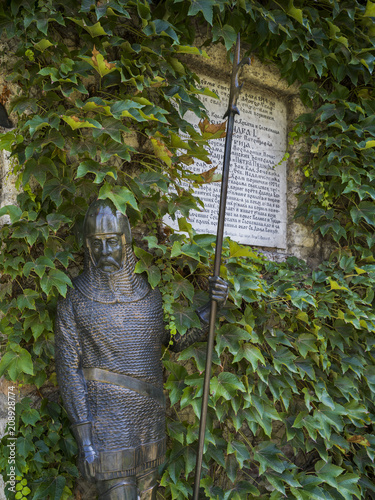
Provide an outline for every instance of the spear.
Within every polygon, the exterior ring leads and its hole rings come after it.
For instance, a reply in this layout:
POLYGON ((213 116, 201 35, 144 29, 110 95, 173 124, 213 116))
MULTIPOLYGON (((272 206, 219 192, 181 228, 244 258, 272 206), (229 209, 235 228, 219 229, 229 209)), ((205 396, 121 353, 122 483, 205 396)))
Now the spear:
MULTIPOLYGON (((238 75, 239 71, 244 64, 250 64, 250 58, 245 58, 240 61, 240 34, 238 34, 233 61, 233 67, 231 81, 229 103, 224 118, 228 117, 225 146, 224 151, 223 168, 220 199, 216 245, 213 277, 220 277, 220 269, 223 240, 224 226, 230 162, 234 121, 235 115, 240 113, 237 107, 237 101, 243 84, 239 84, 238 79, 238 75)), ((196 461, 194 491, 193 492, 193 500, 198 500, 205 435, 207 415, 213 349, 214 345, 215 326, 217 311, 217 302, 212 299, 211 304, 208 339, 203 392, 201 411, 198 448, 196 461)))

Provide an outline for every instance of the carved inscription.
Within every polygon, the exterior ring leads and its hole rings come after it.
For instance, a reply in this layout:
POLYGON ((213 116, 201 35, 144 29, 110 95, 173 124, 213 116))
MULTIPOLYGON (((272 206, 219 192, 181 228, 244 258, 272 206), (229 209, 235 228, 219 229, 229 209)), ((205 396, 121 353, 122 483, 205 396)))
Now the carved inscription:
MULTIPOLYGON (((286 108, 283 102, 270 93, 253 92, 245 88, 241 92, 238 104, 240 115, 236 116, 233 137, 225 226, 225 235, 243 244, 280 248, 286 248, 286 167, 285 162, 280 163, 286 151, 286 108)), ((209 183, 194 192, 204 203, 205 208, 202 212, 191 211, 190 222, 198 233, 216 233, 220 192, 220 183, 209 183)), ((220 101, 204 95, 203 100, 212 123, 222 123, 229 96, 229 85, 215 79, 201 76, 201 85, 210 88, 220 97, 220 101)), ((218 166, 216 173, 221 173, 225 139, 211 140, 211 156, 212 166, 218 166)), ((201 161, 197 161, 191 169, 195 172, 203 172, 211 167, 201 161)), ((187 117, 197 128, 199 120, 191 113, 187 117)))

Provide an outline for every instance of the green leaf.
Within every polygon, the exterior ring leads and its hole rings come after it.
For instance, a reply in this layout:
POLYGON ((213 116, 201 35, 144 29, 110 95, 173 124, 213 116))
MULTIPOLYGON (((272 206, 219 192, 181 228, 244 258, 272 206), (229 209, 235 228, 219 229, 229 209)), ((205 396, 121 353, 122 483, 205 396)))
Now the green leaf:
POLYGON ((309 352, 318 352, 318 348, 315 344, 316 338, 314 335, 306 333, 299 335, 297 339, 296 340, 296 344, 299 351, 303 357, 305 359, 308 353, 309 352))
POLYGON ((244 358, 251 363, 254 372, 256 372, 258 368, 258 360, 261 364, 266 365, 266 362, 262 354, 258 348, 249 343, 244 343, 238 350, 235 354, 233 361, 237 362, 244 358))
POLYGON ((230 490, 231 492, 231 500, 243 500, 246 498, 252 498, 260 496, 260 493, 258 489, 252 484, 248 481, 238 481, 240 482, 236 483, 235 487, 230 490))
POLYGON ((368 201, 361 201, 358 206, 354 207, 350 210, 350 214, 354 223, 357 224, 362 217, 369 225, 375 226, 375 203, 368 201))
POLYGON ((213 35, 212 41, 214 42, 218 40, 219 38, 223 38, 225 45, 227 51, 229 51, 236 42, 237 36, 235 29, 231 26, 227 24, 221 27, 219 24, 215 24, 212 31, 213 35))
POLYGON ((260 465, 259 470, 259 474, 262 474, 269 468, 281 474, 285 470, 285 466, 279 457, 281 453, 278 449, 274 443, 270 443, 265 441, 259 444, 254 452, 254 459, 258 461, 260 465))
POLYGON ((12 350, 5 353, 2 357, 0 363, 0 377, 7 371, 12 381, 16 381, 21 373, 25 373, 33 376, 33 365, 30 353, 26 350, 17 345, 15 345, 12 350))
POLYGON ((176 273, 174 281, 172 282, 172 286, 173 296, 175 299, 177 298, 182 294, 191 301, 192 301, 195 292, 194 287, 189 281, 183 278, 180 274, 176 273))
POLYGON ((121 144, 123 141, 122 132, 130 132, 130 129, 122 124, 121 121, 111 117, 107 117, 102 120, 101 128, 93 130, 93 138, 96 139, 102 135, 105 134, 109 135, 113 140, 121 144))
POLYGON ((3 134, 0 134, 0 150, 4 150, 10 152, 11 152, 12 148, 13 143, 14 145, 15 139, 15 135, 13 131, 8 132, 3 134))
POLYGON ((235 440, 228 442, 227 452, 228 454, 233 453, 234 453, 238 463, 239 463, 241 469, 242 469, 246 462, 250 460, 251 456, 249 451, 245 444, 235 440))
POLYGON ((224 352, 224 349, 227 348, 229 352, 235 355, 239 352, 241 343, 244 341, 250 340, 251 336, 247 331, 236 326, 231 324, 226 324, 220 328, 217 334, 216 340, 216 344, 215 349, 218 355, 224 352))
POLYGON ((67 292, 67 286, 72 286, 70 278, 62 271, 58 269, 51 269, 48 274, 44 274, 41 280, 41 287, 44 292, 48 295, 51 291, 54 286, 59 293, 65 297, 67 292))
POLYGON ((36 422, 40 419, 40 415, 38 411, 37 410, 30 407, 28 407, 22 411, 21 416, 22 421, 27 425, 31 425, 34 426, 36 422))
MULTIPOLYGON (((178 358, 179 360, 184 361, 194 358, 196 364, 198 369, 201 373, 204 371, 206 362, 207 344, 202 342, 196 342, 191 346, 181 352, 178 358)), ((217 365, 220 365, 220 359, 217 355, 215 351, 213 351, 212 356, 212 362, 217 365)))
POLYGON ((36 308, 35 303, 35 299, 39 298, 39 294, 35 291, 30 289, 24 289, 22 294, 20 294, 17 298, 17 305, 20 310, 24 310, 26 308, 35 310, 36 308))
POLYGON ((45 39, 41 39, 39 42, 34 45, 34 48, 42 52, 46 51, 45 50, 53 45, 49 40, 45 39))
POLYGON ((173 315, 175 316, 175 323, 179 333, 183 334, 190 328, 195 327, 200 328, 201 326, 200 321, 197 315, 193 309, 188 307, 185 305, 178 303, 174 303, 172 307, 173 311, 173 315))
POLYGON ((51 500, 60 500, 62 496, 66 483, 66 478, 63 476, 58 476, 56 477, 46 476, 37 488, 33 497, 33 500, 45 500, 47 497, 51 500))
POLYGON ((63 201, 62 192, 67 191, 70 193, 74 193, 76 189, 75 185, 71 181, 69 178, 66 177, 61 180, 57 178, 52 178, 54 179, 49 180, 44 184, 42 196, 42 201, 49 197, 56 205, 58 208, 63 201))
POLYGON ((235 374, 227 372, 221 372, 218 376, 211 379, 210 388, 210 393, 215 404, 219 398, 222 397, 226 400, 230 400, 238 393, 236 391, 245 392, 245 387, 243 383, 235 374))
POLYGON ((103 181, 107 174, 116 180, 117 178, 117 171, 115 167, 104 165, 104 168, 97 162, 93 160, 86 160, 82 162, 78 166, 76 178, 84 177, 88 173, 95 173, 95 178, 94 183, 99 184, 103 181))
POLYGON ((129 189, 123 186, 112 186, 108 183, 106 181, 99 191, 98 199, 110 199, 121 213, 126 214, 126 207, 128 203, 134 210, 138 210, 137 204, 133 194, 129 189))
POLYGON ((19 221, 22 215, 22 211, 21 210, 18 206, 14 205, 6 205, 0 208, 0 217, 5 215, 9 215, 10 219, 10 222, 13 224, 18 221, 19 221))
POLYGON ((211 25, 212 25, 213 13, 213 8, 216 4, 215 0, 191 0, 191 4, 188 13, 189 16, 193 16, 199 13, 201 11, 206 21, 211 25))

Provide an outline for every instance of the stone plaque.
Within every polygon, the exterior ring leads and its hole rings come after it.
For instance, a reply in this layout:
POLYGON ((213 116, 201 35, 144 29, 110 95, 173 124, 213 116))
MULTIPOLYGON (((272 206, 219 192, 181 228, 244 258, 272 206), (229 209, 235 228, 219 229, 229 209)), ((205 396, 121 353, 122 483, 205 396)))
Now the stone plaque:
MULTIPOLYGON (((287 111, 284 102, 271 93, 264 91, 252 91, 244 87, 237 102, 241 114, 235 118, 225 223, 225 235, 240 243, 251 245, 286 249, 286 162, 282 160, 286 151, 287 125, 287 111)), ((204 203, 205 209, 201 211, 191 211, 189 221, 198 233, 211 233, 216 234, 220 193, 220 182, 206 184, 194 192, 204 203)), ((212 123, 222 123, 229 99, 229 84, 210 77, 200 76, 202 87, 207 87, 212 90, 219 96, 220 100, 201 95, 212 123)), ((217 166, 217 173, 222 173, 222 168, 225 139, 210 140, 212 165, 208 165, 202 161, 197 160, 190 168, 197 173, 206 171, 213 166, 217 166)), ((197 128, 199 120, 193 113, 189 112, 184 117, 197 128)), ((173 227, 178 228, 177 223, 171 223, 173 227)))

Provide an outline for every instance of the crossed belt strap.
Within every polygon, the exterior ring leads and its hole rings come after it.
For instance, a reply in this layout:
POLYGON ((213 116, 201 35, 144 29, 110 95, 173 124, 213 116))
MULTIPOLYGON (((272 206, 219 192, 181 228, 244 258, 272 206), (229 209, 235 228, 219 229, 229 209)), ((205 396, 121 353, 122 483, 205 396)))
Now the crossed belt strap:
POLYGON ((113 372, 99 368, 83 368, 83 375, 87 381, 94 381, 111 384, 123 387, 138 393, 139 394, 155 399, 161 406, 165 407, 165 399, 163 390, 158 388, 147 382, 126 375, 113 372))

